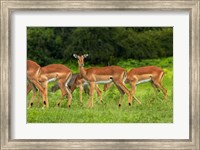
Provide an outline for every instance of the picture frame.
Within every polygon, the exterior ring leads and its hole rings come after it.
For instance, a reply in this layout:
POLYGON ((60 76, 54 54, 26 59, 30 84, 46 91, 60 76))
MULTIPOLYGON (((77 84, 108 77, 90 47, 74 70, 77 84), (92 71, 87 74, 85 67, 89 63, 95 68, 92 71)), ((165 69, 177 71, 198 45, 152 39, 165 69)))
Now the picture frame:
POLYGON ((200 98, 199 77, 200 60, 199 56, 200 42, 199 36, 200 16, 200 5, 198 0, 192 1, 186 1, 182 0, 176 1, 161 1, 163 0, 155 1, 107 1, 103 0, 99 1, 37 1, 26 1, 16 0, 12 1, 1 1, 1 60, 1 77, 0 81, 1 89, 1 149, 77 149, 200 149, 200 125, 199 112, 200 108, 199 101, 200 98), (161 10, 180 11, 189 11, 190 15, 190 26, 189 30, 190 34, 189 38, 190 40, 189 47, 190 45, 189 78, 189 82, 190 86, 189 91, 189 104, 190 110, 189 114, 190 124, 190 137, 188 140, 170 139, 165 140, 161 139, 155 139, 129 140, 125 139, 121 140, 109 139, 81 139, 59 140, 47 139, 41 140, 37 139, 33 140, 29 139, 11 139, 10 125, 11 123, 10 117, 12 90, 11 76, 12 72, 11 67, 11 44, 10 40, 11 14, 16 10, 46 10, 50 11, 67 10, 124 10, 122 11, 131 10, 135 10, 142 11, 153 10, 163 11, 161 10))

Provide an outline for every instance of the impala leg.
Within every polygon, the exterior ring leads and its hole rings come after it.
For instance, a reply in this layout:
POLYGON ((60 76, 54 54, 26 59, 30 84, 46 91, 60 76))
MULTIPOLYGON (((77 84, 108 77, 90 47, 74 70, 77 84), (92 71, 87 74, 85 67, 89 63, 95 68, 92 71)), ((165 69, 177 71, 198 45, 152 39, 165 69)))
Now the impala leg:
POLYGON ((110 84, 105 84, 104 87, 104 91, 108 91, 106 90, 111 87, 113 84, 114 83, 108 83, 110 84))
POLYGON ((162 80, 164 76, 164 72, 161 72, 158 78, 154 78, 156 77, 152 78, 152 80, 153 82, 157 88, 163 92, 165 100, 166 98, 167 100, 167 91, 162 85, 162 80))
MULTIPOLYGON (((60 106, 62 101, 63 101, 65 96, 67 95, 66 92, 63 92, 61 86, 59 85, 60 88, 62 93, 62 96, 56 104, 56 107, 59 107, 60 106)), ((63 87, 64 89, 64 86, 63 87)))
POLYGON ((60 79, 59 81, 58 79, 58 84, 60 88, 62 95, 61 99, 57 102, 57 106, 60 106, 61 101, 62 102, 64 98, 67 94, 67 92, 65 88, 65 83, 64 85, 65 81, 60 79))
POLYGON ((158 82, 154 82, 154 83, 158 88, 159 89, 163 92, 165 100, 166 98, 167 100, 167 90, 161 85, 162 84, 158 82))
POLYGON ((165 100, 167 100, 167 91, 162 85, 161 88, 162 86, 162 91, 164 95, 165 100))
MULTIPOLYGON (((61 106, 61 102, 64 100, 65 96, 67 96, 67 93, 66 92, 62 92, 62 90, 61 90, 61 93, 62 93, 62 97, 57 101, 57 103, 56 103, 56 107, 58 107, 61 106)), ((61 88, 60 88, 61 89, 61 88)), ((67 97, 66 97, 67 98, 67 97)), ((70 107, 70 106, 69 106, 70 107)))
POLYGON ((27 94, 29 94, 32 89, 31 87, 31 83, 29 82, 27 85, 27 94))
POLYGON ((46 107, 49 108, 48 95, 48 83, 49 82, 45 81, 45 90, 46 102, 46 107))
MULTIPOLYGON (((123 83, 118 81, 119 82, 115 82, 115 84, 119 86, 123 91, 123 92, 127 94, 128 98, 128 102, 130 107, 132 103, 132 100, 130 92, 125 86, 123 83)), ((120 101, 119 105, 119 107, 121 103, 120 101)), ((122 101, 122 100, 121 99, 121 101, 122 101)))
POLYGON ((29 82, 29 84, 27 86, 27 95, 32 89, 33 93, 31 99, 29 103, 29 107, 27 108, 31 108, 33 105, 33 104, 36 94, 37 90, 36 92, 35 88, 32 87, 34 86, 33 83, 29 82))
POLYGON ((154 89, 154 90, 156 93, 160 91, 156 85, 155 86, 154 82, 151 82, 151 84, 154 89))
POLYGON ((164 95, 164 98, 167 99, 167 90, 163 87, 161 82, 164 75, 165 74, 161 74, 160 77, 161 78, 152 78, 152 81, 153 83, 157 88, 158 89, 162 91, 164 95))
POLYGON ((60 106, 62 101, 63 101, 64 97, 63 95, 57 103, 56 102, 56 107, 59 107, 60 106))
POLYGON ((132 97, 140 104, 142 104, 140 100, 139 100, 134 96, 132 97))
POLYGON ((154 89, 155 93, 155 96, 158 96, 158 92, 160 92, 160 90, 158 86, 154 84, 153 80, 151 83, 151 84, 154 89))
POLYGON ((125 93, 117 84, 116 86, 119 91, 121 95, 120 94, 120 99, 118 105, 120 108, 123 98, 123 97, 125 93))
POLYGON ((29 107, 27 108, 31 108, 33 105, 33 104, 35 97, 36 93, 34 91, 33 94, 31 98, 31 101, 29 103, 29 107))
POLYGON ((81 104, 83 104, 82 99, 83 87, 82 85, 79 85, 80 93, 80 100, 81 104))
POLYGON ((131 87, 131 95, 140 105, 141 103, 141 101, 136 98, 135 93, 136 85, 136 81, 130 81, 129 83, 131 87))
POLYGON ((108 87, 108 84, 104 84, 104 88, 103 91, 107 91, 108 87))
MULTIPOLYGON (((48 83, 49 82, 45 81, 41 83, 43 84, 42 85, 44 88, 45 92, 44 96, 45 94, 45 100, 44 102, 43 100, 44 106, 45 104, 47 108, 49 108, 48 95, 48 83)), ((44 108, 45 106, 42 107, 44 108)))
MULTIPOLYGON (((58 80, 58 83, 60 87, 62 93, 62 97, 66 96, 67 94, 68 98, 68 104, 67 104, 69 108, 71 104, 72 95, 70 90, 67 84, 69 79, 71 78, 71 74, 69 74, 66 78, 58 80)), ((61 101, 58 103, 56 104, 59 105, 62 100, 61 98, 61 101)))
POLYGON ((33 94, 29 103, 29 107, 30 109, 33 105, 34 100, 37 92, 33 90, 33 94))
POLYGON ((90 96, 88 104, 88 108, 92 108, 93 106, 93 98, 95 86, 95 82, 90 82, 90 94, 89 92, 90 96))
MULTIPOLYGON (((29 108, 32 107, 34 100, 38 90, 37 89, 35 85, 31 82, 30 81, 27 87, 28 89, 27 88, 27 93, 29 93, 31 89, 33 92, 33 94, 31 100, 29 104, 29 108)), ((40 100, 39 97, 38 100, 40 100)))
POLYGON ((67 91, 68 99, 68 107, 72 106, 71 105, 72 95, 70 90, 67 84, 71 78, 72 77, 72 73, 70 73, 66 79, 64 83, 66 84, 64 84, 65 88, 66 93, 67 91))
POLYGON ((72 95, 69 88, 67 87, 66 86, 66 90, 68 94, 67 93, 68 97, 68 107, 72 106, 71 105, 72 95))
POLYGON ((96 83, 95 89, 97 93, 100 98, 101 104, 102 102, 102 93, 97 84, 96 83))
POLYGON ((43 107, 47 106, 46 105, 45 94, 45 90, 39 82, 34 80, 31 80, 31 81, 39 90, 42 94, 43 104, 44 106, 43 107))
MULTIPOLYGON (((42 98, 42 94, 39 90, 38 93, 38 97, 37 106, 39 109, 40 102, 41 96, 42 98)), ((43 105, 44 107, 44 104, 43 105)))
POLYGON ((70 90, 72 94, 73 92, 76 88, 77 84, 78 86, 80 85, 75 83, 77 82, 75 80, 74 83, 70 86, 70 90))
MULTIPOLYGON (((34 101, 34 97, 37 96, 38 99, 37 104, 38 109, 39 107, 40 100, 42 96, 42 93, 38 90, 36 88, 34 84, 28 84, 32 86, 29 87, 33 87, 30 89, 33 89, 33 94, 34 92, 31 103, 30 104, 32 108, 32 106, 34 101)), ((28 92, 28 91, 27 90, 27 92, 28 92)), ((44 105, 44 104, 43 103, 43 105, 44 105)), ((29 107, 30 107, 30 106, 29 105, 29 107)))

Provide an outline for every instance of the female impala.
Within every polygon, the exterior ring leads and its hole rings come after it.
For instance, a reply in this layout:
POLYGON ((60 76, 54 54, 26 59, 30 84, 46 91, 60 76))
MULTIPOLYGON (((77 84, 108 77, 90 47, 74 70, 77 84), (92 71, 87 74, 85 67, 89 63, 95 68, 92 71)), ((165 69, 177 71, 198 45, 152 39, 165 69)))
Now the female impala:
POLYGON ((90 87, 90 97, 88 105, 89 108, 93 107, 93 95, 95 87, 95 85, 100 83, 104 84, 108 84, 109 83, 114 82, 118 89, 121 95, 119 102, 119 106, 120 108, 123 97, 124 93, 126 93, 128 97, 128 102, 130 106, 132 102, 130 92, 124 85, 123 81, 126 79, 126 70, 118 66, 110 66, 98 68, 93 68, 85 69, 84 66, 84 58, 85 58, 89 55, 87 54, 79 56, 75 54, 73 56, 78 59, 78 63, 79 67, 80 75, 89 83, 90 87))
MULTIPOLYGON (((35 62, 31 60, 27 60, 27 77, 28 83, 31 87, 31 90, 32 88, 34 93, 31 100, 29 106, 30 108, 33 104, 34 98, 36 94, 36 88, 35 90, 34 85, 42 94, 43 104, 46 105, 45 90, 42 86, 38 81, 38 78, 41 67, 35 62)), ((27 89, 27 93, 28 91, 30 89, 27 89)), ((28 85, 27 88, 29 88, 28 85)))
MULTIPOLYGON (((157 89, 162 91, 164 95, 164 96, 166 100, 167 95, 167 91, 162 85, 162 80, 164 75, 164 71, 160 68, 155 66, 145 66, 147 67, 134 68, 130 70, 127 74, 127 78, 125 82, 130 84, 131 86, 131 95, 134 96, 136 85, 141 83, 148 82, 150 81, 153 87, 155 87, 157 89)), ((136 97, 134 97, 134 98, 138 101, 136 97)))
POLYGON ((68 95, 68 106, 70 107, 72 96, 70 91, 67 85, 72 75, 72 71, 63 65, 59 64, 52 64, 44 67, 40 67, 36 73, 33 70, 31 75, 30 73, 29 76, 34 76, 32 75, 37 74, 35 78, 36 78, 37 82, 36 81, 37 86, 38 84, 43 88, 39 88, 36 86, 41 92, 42 93, 42 97, 46 100, 43 100, 44 106, 45 104, 48 108, 49 107, 48 98, 47 93, 48 95, 48 81, 53 79, 57 80, 62 93, 62 98, 57 104, 59 107, 60 103, 64 97, 64 96, 68 95))
MULTIPOLYGON (((80 101, 82 104, 82 95, 83 89, 87 92, 88 92, 89 95, 89 91, 88 86, 89 85, 87 81, 82 77, 81 76, 79 73, 72 84, 70 90, 71 88, 71 92, 73 92, 77 86, 80 90, 80 101)), ((95 87, 95 89, 97 93, 100 98, 101 103, 102 101, 102 93, 98 86, 98 84, 96 84, 95 87)))
MULTIPOLYGON (((72 94, 76 88, 79 88, 80 90, 80 101, 82 105, 82 95, 83 91, 89 95, 89 89, 88 85, 89 86, 88 82, 84 79, 83 78, 80 74, 73 74, 71 79, 68 84, 69 89, 70 88, 72 94)), ((100 98, 101 103, 102 101, 102 93, 97 84, 95 89, 97 93, 100 98)), ((59 88, 58 84, 56 84, 51 88, 51 92, 56 92, 59 88)))

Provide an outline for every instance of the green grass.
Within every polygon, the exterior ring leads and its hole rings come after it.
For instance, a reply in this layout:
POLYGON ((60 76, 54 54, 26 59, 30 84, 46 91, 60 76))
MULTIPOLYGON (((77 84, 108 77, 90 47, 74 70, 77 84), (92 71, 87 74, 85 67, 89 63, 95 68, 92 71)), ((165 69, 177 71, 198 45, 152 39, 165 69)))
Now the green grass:
MULTIPOLYGON (((140 106, 135 100, 132 106, 128 106, 127 96, 125 94, 122 106, 118 109, 118 103, 120 96, 118 91, 115 86, 110 87, 106 92, 102 92, 103 96, 103 103, 100 103, 99 98, 95 92, 94 99, 94 106, 91 110, 87 108, 89 96, 83 92, 83 105, 80 104, 79 99, 79 89, 75 90, 73 94, 73 100, 72 98, 71 108, 67 108, 67 101, 65 98, 62 102, 60 107, 55 108, 56 102, 61 98, 61 94, 60 90, 55 93, 48 92, 49 103, 50 107, 47 109, 42 109, 42 103, 38 109, 36 106, 37 97, 32 108, 27 109, 27 119, 28 123, 169 123, 173 122, 173 82, 172 57, 169 58, 145 60, 141 62, 133 60, 123 61, 119 61, 118 65, 127 69, 128 70, 134 67, 138 67, 142 66, 153 65, 158 66, 163 68, 165 72, 165 75, 163 79, 163 85, 168 91, 168 98, 169 99, 165 100, 162 92, 157 92, 152 88, 150 83, 146 83, 138 85, 136 90, 135 95, 142 103, 140 106)), ((70 64, 70 66, 73 66, 73 72, 77 72, 77 66, 70 64)), ((31 98, 32 92, 28 96, 27 104, 31 98)), ((54 85, 54 83, 50 83, 49 88, 54 85)), ((100 85, 100 87, 103 91, 103 85, 100 85)), ((125 86, 130 89, 129 85, 125 86)))

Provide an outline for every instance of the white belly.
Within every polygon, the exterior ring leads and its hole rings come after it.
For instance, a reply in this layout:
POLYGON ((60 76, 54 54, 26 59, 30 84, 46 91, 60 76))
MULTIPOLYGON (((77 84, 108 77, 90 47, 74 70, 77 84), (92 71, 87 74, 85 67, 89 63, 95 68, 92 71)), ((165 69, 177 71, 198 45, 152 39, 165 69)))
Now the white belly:
POLYGON ((143 80, 137 82, 136 85, 143 83, 145 83, 151 81, 151 78, 143 80))
POLYGON ((95 83, 100 84, 108 84, 112 82, 112 79, 108 79, 110 80, 102 81, 98 81, 95 83))
POLYGON ((48 80, 48 83, 51 82, 58 80, 56 79, 58 78, 52 78, 48 80))
MULTIPOLYGON (((94 82, 97 84, 108 84, 112 82, 112 79, 108 79, 110 80, 100 81, 94 82)), ((83 86, 88 86, 89 84, 86 80, 83 84, 83 86)))

